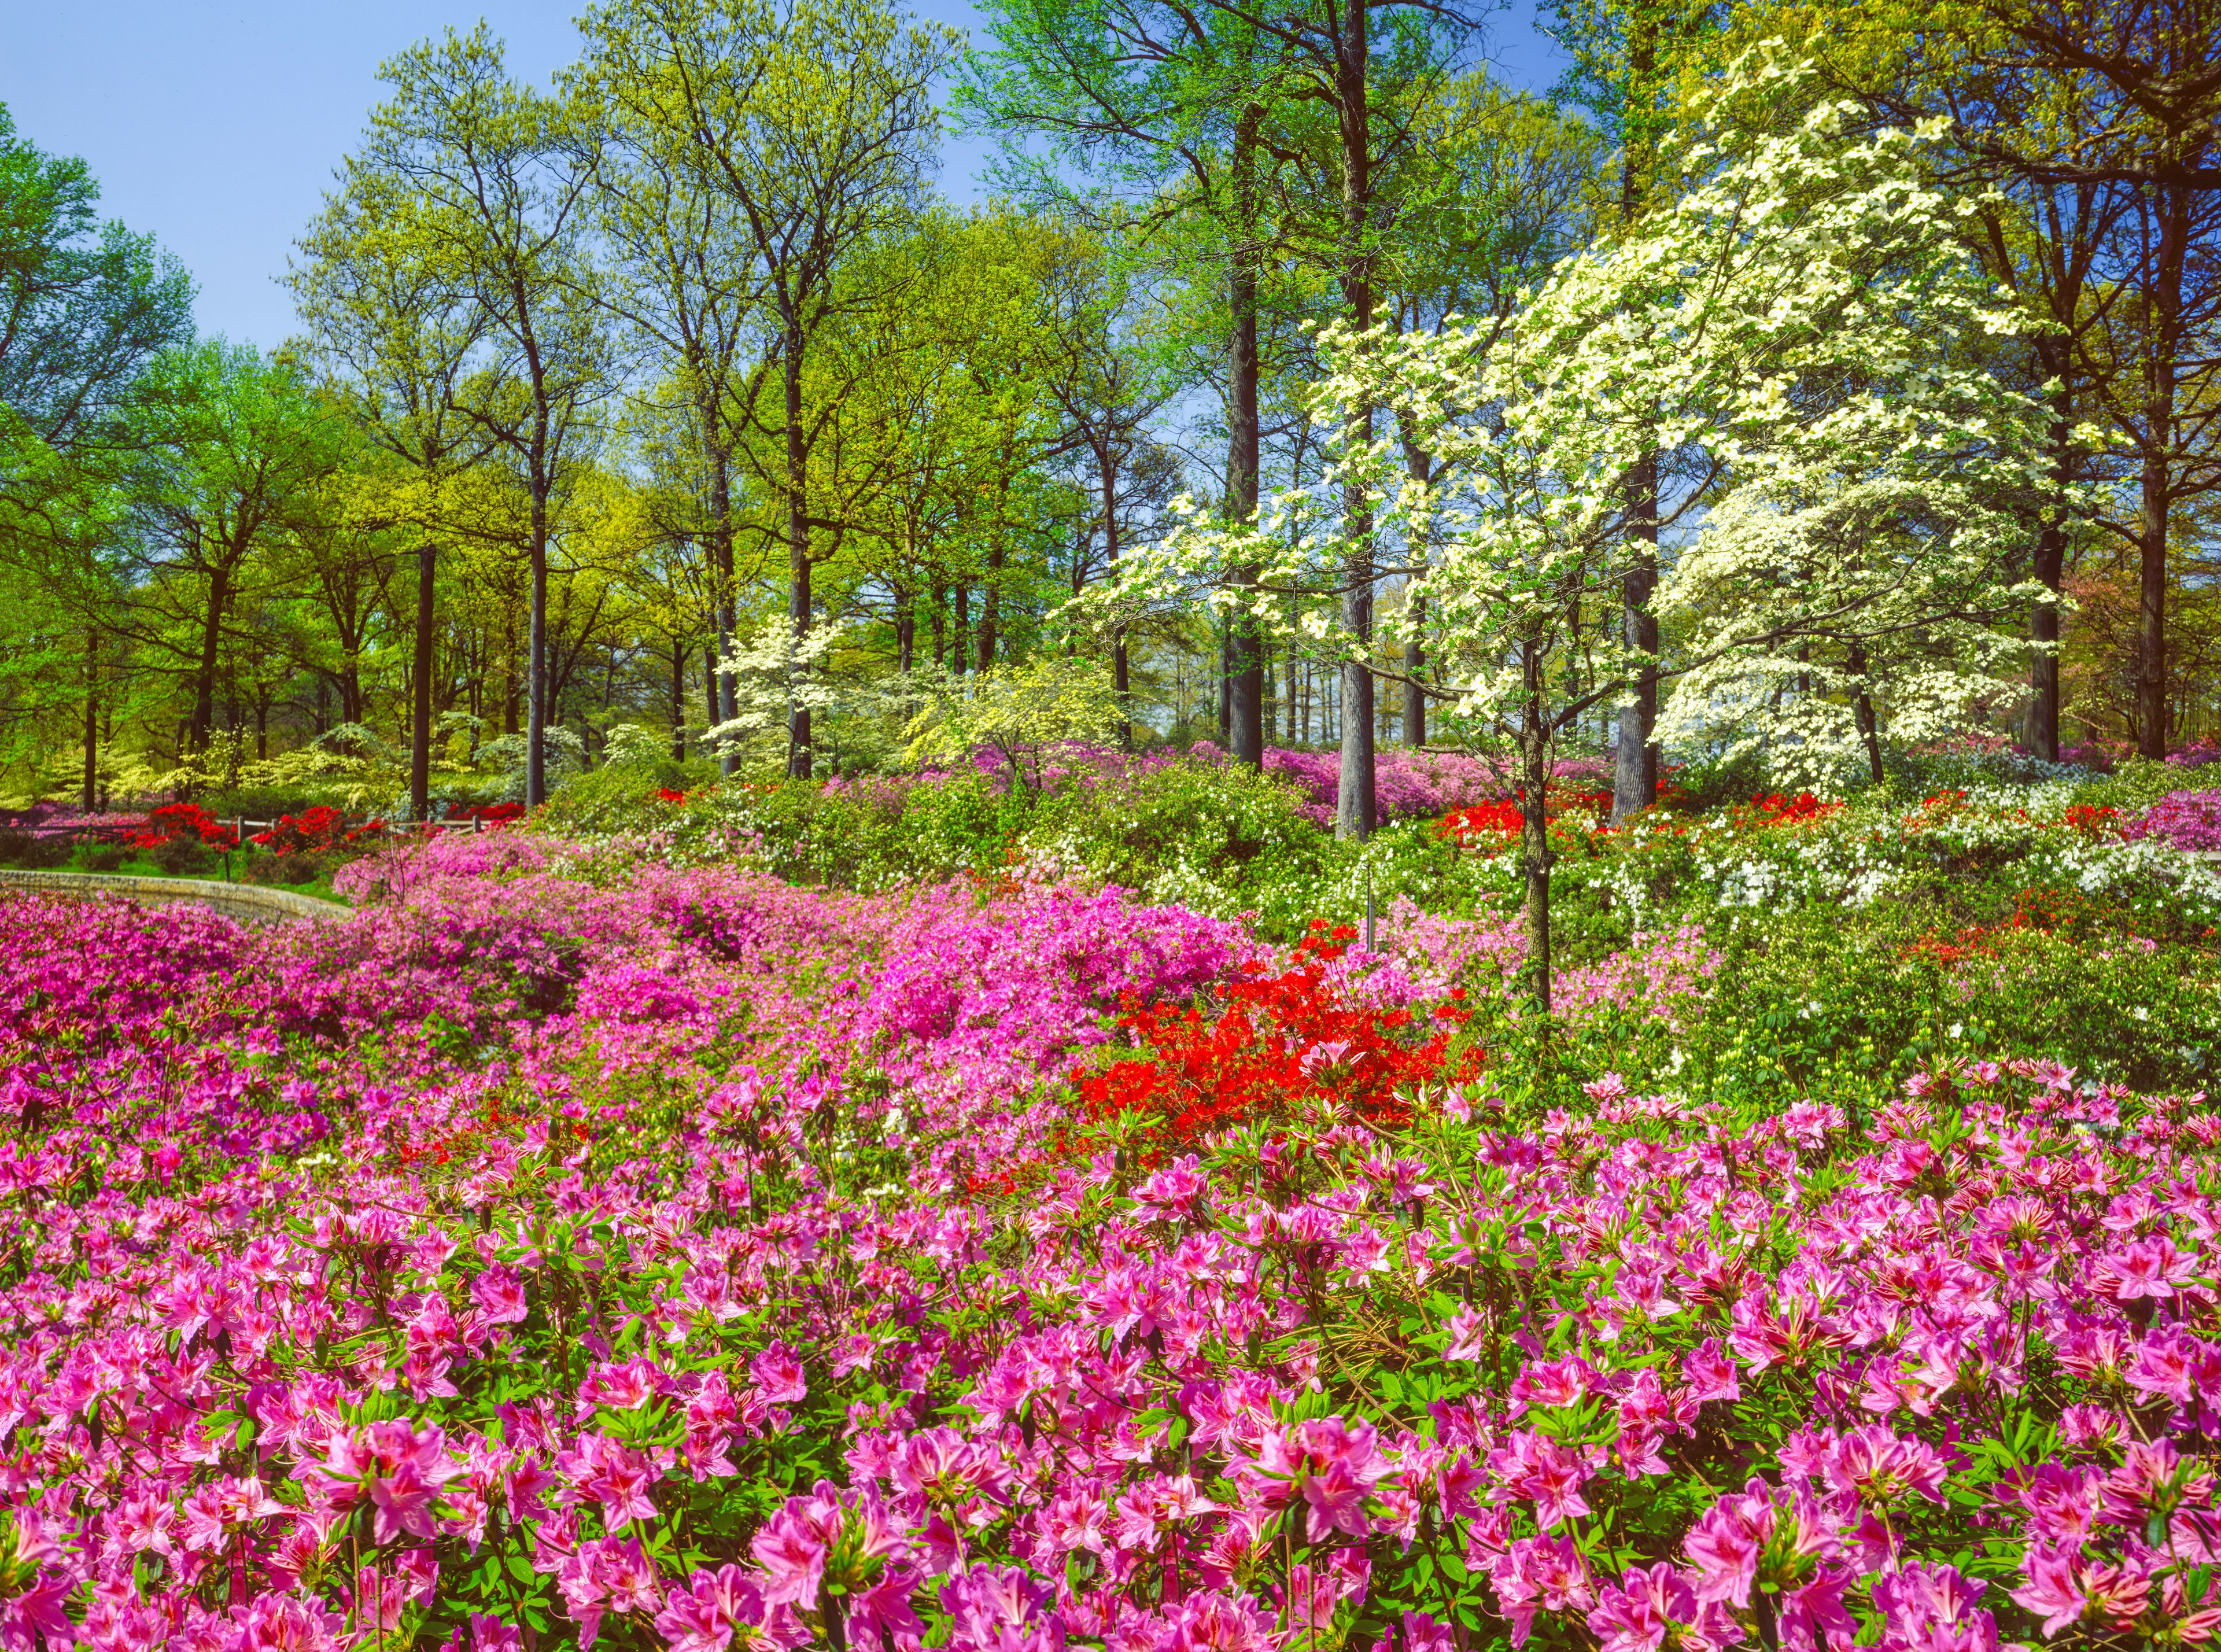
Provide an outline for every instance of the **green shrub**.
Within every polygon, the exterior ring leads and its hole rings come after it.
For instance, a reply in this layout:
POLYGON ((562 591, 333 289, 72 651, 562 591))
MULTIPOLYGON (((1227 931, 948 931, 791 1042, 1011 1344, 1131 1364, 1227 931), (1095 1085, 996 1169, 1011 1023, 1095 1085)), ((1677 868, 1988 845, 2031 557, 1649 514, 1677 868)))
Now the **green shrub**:
POLYGON ((594 837, 647 829, 671 810, 660 795, 668 783, 663 774, 647 767, 607 766, 571 776, 553 792, 537 817, 548 829, 570 836, 594 837))
MULTIPOLYGON (((210 811, 227 823, 235 818, 273 822, 286 815, 298 815, 317 806, 349 809, 350 785, 343 780, 323 783, 301 782, 284 786, 241 787, 214 793, 207 803, 210 811)), ((362 813, 359 805, 354 806, 352 812, 362 813)))
POLYGON ((1753 797, 1776 788, 1769 786, 1765 754, 1751 748, 1724 760, 1698 759, 1679 765, 1667 778, 1680 793, 1683 807, 1705 811, 1734 803, 1746 803, 1753 797))
POLYGON ((323 875, 327 863, 307 853, 292 852, 249 857, 240 867, 242 881, 259 885, 299 885, 315 883, 323 875))
POLYGON ((2114 773, 2078 785, 2074 798, 2078 804, 2116 809, 2124 815, 2146 810, 2163 796, 2176 791, 2221 789, 2221 763, 2198 768, 2187 768, 2136 757, 2123 763, 2114 773))
POLYGON ((37 834, 11 829, 0 830, 0 863, 30 869, 49 869, 66 865, 73 856, 74 846, 59 833, 37 834))
POLYGON ((2221 1040, 2221 960, 2209 950, 2018 929, 1993 932, 1959 944, 1938 937, 1961 934, 1948 910, 1923 901, 1848 917, 1840 909, 1805 908, 1726 940, 1730 955, 1705 1015, 1683 1046, 1692 1068, 1662 1080, 1736 1093, 1787 1087, 1816 1093, 1845 1083, 1893 1089, 1922 1064, 1941 1057, 2055 1059, 2093 1078, 2148 1090, 2185 1090, 2212 1084, 2221 1040))
POLYGON ((112 843, 94 844, 83 851, 80 860, 84 870, 96 873, 111 874, 119 871, 130 860, 131 851, 124 846, 112 843))
POLYGON ((212 870, 217 861, 216 852, 195 839, 176 836, 147 851, 148 857, 161 873, 170 876, 193 876, 212 870))
POLYGON ((1298 812, 1297 794, 1285 782, 1237 765, 1180 761, 1133 776, 1073 786, 1044 799, 1026 824, 1021 840, 1029 859, 1039 865, 1220 914, 1270 906, 1276 892, 1292 885, 1316 884, 1330 866, 1332 840, 1298 812))

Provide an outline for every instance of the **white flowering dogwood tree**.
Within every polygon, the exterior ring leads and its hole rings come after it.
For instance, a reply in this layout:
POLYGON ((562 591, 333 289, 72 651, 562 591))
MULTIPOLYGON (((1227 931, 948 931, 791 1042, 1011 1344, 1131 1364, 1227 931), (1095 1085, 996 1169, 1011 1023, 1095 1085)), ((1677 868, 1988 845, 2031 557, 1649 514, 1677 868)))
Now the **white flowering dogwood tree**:
MULTIPOLYGON (((1858 752, 1878 766, 1882 733, 1916 738, 1940 727, 2023 648, 1997 622, 2024 593, 2015 579, 2048 499, 2041 409, 1988 370, 1986 342, 2024 322, 1981 275, 1962 238, 1975 204, 1938 189, 1924 162, 1930 131, 1861 128, 1858 107, 1820 97, 1801 63, 1756 53, 1740 62, 1678 158, 1689 187, 1617 239, 1560 265, 1485 352, 1476 334, 1322 333, 1322 410, 1368 403, 1391 408, 1437 459, 1430 485, 1417 483, 1397 442, 1338 451, 1318 494, 1279 499, 1253 523, 1231 528, 1200 516, 1128 563, 1109 602, 1214 584, 1209 571, 1249 560, 1263 569, 1254 591, 1218 582, 1210 598, 1284 627, 1289 594, 1303 592, 1304 516, 1353 473, 1367 483, 1380 541, 1379 564, 1422 591, 1448 686, 1428 686, 1519 752, 1532 997, 1547 1011, 1549 979, 1548 781, 1555 742, 1600 705, 1620 703, 1647 663, 1607 624, 1636 546, 1631 502, 1653 498, 1667 566, 1655 603, 1671 635, 1661 737, 1726 729, 1822 769, 1858 752), (1651 454, 1664 460, 1658 493, 1634 483, 1651 454)), ((1335 620, 1322 602, 1299 622, 1331 641, 1335 620)))

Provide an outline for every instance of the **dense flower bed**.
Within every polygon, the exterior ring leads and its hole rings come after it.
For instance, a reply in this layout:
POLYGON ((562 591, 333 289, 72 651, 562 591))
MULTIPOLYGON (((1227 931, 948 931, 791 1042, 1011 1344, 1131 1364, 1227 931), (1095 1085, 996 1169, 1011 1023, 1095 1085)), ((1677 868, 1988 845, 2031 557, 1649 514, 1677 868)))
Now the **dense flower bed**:
MULTIPOLYGON (((2008 873, 2012 886, 2105 898, 2125 911, 2208 929, 2221 923, 2221 876, 2180 851, 2194 845, 2218 793, 2175 793, 2168 806, 2123 827, 2115 810, 2074 804, 2071 787, 2055 785, 1947 791, 1887 811, 1851 810, 1811 797, 1774 794, 1699 817, 1652 812, 1617 828, 1580 806, 1553 812, 1551 830, 1563 878, 1606 887, 1622 907, 1655 923, 1677 909, 1735 914, 1740 908, 1781 911, 1814 904, 1868 908, 1940 873, 1973 879, 2008 873)), ((1484 887, 1509 897, 1520 886, 1517 805, 1495 804, 1449 815, 1436 830, 1476 851, 1467 864, 1484 887)))
MULTIPOLYGON (((6 1524, 0 1642, 238 1652, 410 1643, 506 1651, 553 1639, 709 1652, 744 1645, 981 1649, 1568 1646, 1992 1648, 2003 1637, 2100 1644, 2216 1634, 2216 1117, 2204 1101, 2099 1091, 2043 1062, 1930 1070, 1894 1098, 1783 1096, 1750 1110, 1593 1079, 1578 1109, 1517 1104, 1458 1009, 1509 944, 1500 926, 1397 911, 1377 952, 1329 935, 1286 955, 1227 924, 1098 894, 993 879, 878 899, 798 891, 747 872, 629 867, 506 832, 449 839, 358 866, 364 910, 342 924, 252 935, 196 912, 0 900, 0 1100, 20 1121, 0 1165, 18 1220, 0 1270, 6 1524)), ((1605 994, 1702 991, 1702 938, 1678 936, 1605 994)))
MULTIPOLYGON (((1511 800, 1517 789, 1509 764, 1481 758, 1386 747, 1377 752, 1373 809, 1377 821, 1436 818, 1449 811, 1511 800)), ((1304 813, 1323 827, 1333 824, 1339 792, 1340 754, 1336 752, 1267 748, 1263 757, 1265 772, 1291 779, 1304 795, 1304 813)), ((1553 782, 1575 792, 1591 793, 1610 779, 1602 765, 1592 760, 1561 759, 1553 765, 1553 782)))

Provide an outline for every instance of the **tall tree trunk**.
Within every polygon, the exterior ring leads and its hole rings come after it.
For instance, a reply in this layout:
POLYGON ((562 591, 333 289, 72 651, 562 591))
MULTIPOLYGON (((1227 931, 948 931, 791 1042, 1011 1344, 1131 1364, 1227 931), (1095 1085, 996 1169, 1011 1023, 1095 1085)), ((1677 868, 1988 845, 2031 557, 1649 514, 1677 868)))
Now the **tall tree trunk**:
MULTIPOLYGON (((721 442, 710 447, 710 491, 712 521, 710 544, 716 590, 712 603, 716 637, 714 691, 709 710, 711 723, 729 723, 738 716, 736 679, 728 665, 734 648, 736 629, 736 585, 731 519, 730 455, 721 442)), ((728 742, 719 754, 720 775, 731 776, 739 760, 728 742)))
MULTIPOLYGON (((798 644, 807 635, 811 620, 811 574, 803 398, 803 339, 799 326, 790 313, 784 347, 783 375, 785 396, 787 532, 790 585, 789 619, 794 641, 798 644)), ((792 778, 809 779, 813 772, 811 717, 808 706, 797 697, 790 702, 790 748, 786 772, 792 778)))
POLYGON ((1543 656, 1538 640, 1530 637, 1523 647, 1524 690, 1519 744, 1522 768, 1521 860, 1524 885, 1523 920, 1528 945, 1527 972, 1529 999, 1538 1014, 1547 1017, 1552 1004, 1550 878, 1552 858, 1547 835, 1547 804, 1549 773, 1548 729, 1542 715, 1543 656))
POLYGON ((685 762, 685 661, 687 651, 683 640, 673 637, 672 644, 671 710, 672 754, 674 762, 685 762))
POLYGON ((214 699, 223 611, 228 598, 232 568, 227 560, 211 567, 208 605, 203 624, 201 655, 197 670, 195 704, 189 733, 189 749, 197 753, 205 749, 214 729, 214 699))
POLYGON ((1860 735, 1869 760, 1869 779, 1879 787, 1886 779, 1882 749, 1879 736, 1878 716, 1865 675, 1868 661, 1862 644, 1853 643, 1848 651, 1847 667, 1857 684, 1854 699, 1855 727, 1860 735))
POLYGON ((1423 592, 1411 598, 1409 619, 1411 632, 1404 648, 1404 738, 1406 745, 1415 750, 1425 746, 1427 739, 1427 702, 1422 678, 1427 660, 1421 635, 1425 619, 1426 600, 1423 592))
POLYGON ((898 670, 906 675, 914 668, 917 623, 913 594, 906 588, 898 589, 895 595, 894 625, 898 653, 898 670))
POLYGON ((983 598, 981 617, 976 637, 976 667, 983 674, 994 666, 998 641, 999 599, 1004 552, 999 533, 991 541, 988 554, 987 577, 983 598))
POLYGON ((1659 625, 1650 603, 1658 582, 1658 466, 1655 453, 1644 456, 1627 484, 1629 554, 1621 583, 1623 642, 1642 659, 1618 711, 1613 806, 1614 820, 1624 820, 1655 802, 1660 756, 1653 738, 1657 717, 1659 625))
MULTIPOLYGON (((1259 504, 1261 479, 1260 378, 1256 228, 1258 216, 1257 153, 1264 109, 1254 102, 1245 104, 1236 122, 1231 162, 1237 219, 1229 252, 1229 294, 1232 327, 1229 360, 1229 443, 1226 514, 1236 523, 1254 523, 1259 504)), ((1253 769, 1261 768, 1263 748, 1264 657, 1259 623, 1252 607, 1260 570, 1253 562, 1232 569, 1232 581, 1241 592, 1242 605, 1229 616, 1227 741, 1236 758, 1253 769)))
POLYGON ((1218 625, 1217 719, 1217 740, 1222 748, 1230 747, 1231 741, 1233 650, 1230 616, 1222 616, 1218 625))
POLYGON ((433 716, 432 689, 435 635, 434 611, 435 549, 429 541, 418 551, 416 629, 412 667, 413 720, 410 782, 410 819, 421 823, 429 817, 429 787, 433 716))
MULTIPOLYGON (((1424 746, 1427 738, 1426 697, 1423 685, 1423 673, 1427 660, 1423 639, 1427 608, 1423 588, 1409 595, 1406 616, 1407 640, 1404 648, 1403 733, 1405 744, 1415 750, 1424 746)), ((1423 488, 1430 485, 1433 479, 1433 456, 1411 438, 1408 429, 1399 429, 1408 475, 1423 488)))
POLYGON ((536 807, 547 798, 546 732, 548 711, 547 632, 547 575, 545 497, 540 487, 535 485, 533 502, 529 637, 525 687, 527 754, 526 806, 536 807))
MULTIPOLYGON (((1336 830, 1340 837, 1361 840, 1369 836, 1374 823, 1375 745, 1373 733, 1373 680, 1369 664, 1373 598, 1373 518, 1366 483, 1354 472, 1344 489, 1345 538, 1342 617, 1348 650, 1342 666, 1341 760, 1338 779, 1336 830)), ((1341 144, 1343 251, 1342 293, 1353 328, 1361 335, 1373 326, 1369 216, 1372 201, 1367 73, 1367 0, 1344 0, 1336 71, 1336 111, 1341 144)), ((1368 402, 1352 409, 1345 423, 1344 449, 1352 455, 1369 447, 1373 435, 1373 409, 1368 402)))
MULTIPOLYGON (((2048 763, 2058 761, 2061 690, 2058 645, 2061 635, 2061 610, 2057 598, 2062 585, 2068 527, 2062 504, 2055 516, 2040 525, 2035 551, 2034 576, 2051 596, 2033 604, 2030 634, 2037 648, 2031 672, 2032 703, 2028 732, 2033 754, 2048 763)), ((2054 375, 2061 387, 2053 394, 2053 416, 2048 437, 2052 451, 2052 476, 2062 498, 2074 472, 2074 457, 2071 448, 2072 397, 2062 373, 2054 375)))
POLYGON ((529 326, 529 308, 520 288, 516 296, 516 314, 526 324, 523 335, 535 404, 535 416, 528 457, 530 490, 529 632, 525 682, 527 759, 525 802, 528 808, 538 808, 547 798, 546 734, 549 714, 548 644, 547 616, 547 579, 548 504, 553 484, 550 444, 552 413, 545 371, 537 339, 529 326))
POLYGON ((960 678, 967 674, 971 642, 971 627, 969 610, 970 589, 968 582, 959 580, 954 588, 954 611, 951 629, 951 654, 953 674, 960 678))
MULTIPOLYGON (((1629 693, 1619 710, 1613 792, 1613 818, 1623 821, 1653 804, 1656 796, 1660 758, 1654 739, 1658 705, 1659 627, 1650 605, 1658 581, 1659 465, 1656 452, 1651 450, 1636 465, 1626 484, 1626 569, 1622 580, 1622 640, 1626 648, 1642 657, 1629 693)), ((1623 224, 1630 228, 1643 209, 1649 153, 1630 109, 1623 117, 1623 224)), ((1629 49, 1629 103, 1650 96, 1656 55, 1655 17, 1639 6, 1633 10, 1629 49)))
MULTIPOLYGON (((1123 548, 1117 503, 1117 485, 1119 465, 1107 435, 1092 440, 1102 506, 1106 577, 1116 579, 1123 548)), ((1132 726, 1130 712, 1130 661, 1123 628, 1115 631, 1111 641, 1114 701, 1117 708, 1117 730, 1121 750, 1132 749, 1132 726)))
POLYGON ((2143 450, 2142 456, 2139 562, 2140 584, 2137 698, 2139 754, 2150 759, 2164 758, 2168 742, 2166 615, 2172 449, 2174 432, 2177 356, 2181 346, 2181 295, 2193 203, 2188 188, 2174 185, 2157 190, 2162 219, 2149 301, 2155 321, 2144 364, 2143 450))
POLYGON ((503 730, 504 736, 515 736, 520 733, 520 707, 522 691, 522 672, 518 653, 514 607, 504 603, 504 627, 503 730))
POLYGON ((89 628, 86 634, 84 710, 83 729, 84 744, 81 798, 81 812, 93 813, 97 792, 98 709, 97 679, 99 633, 97 628, 89 628))

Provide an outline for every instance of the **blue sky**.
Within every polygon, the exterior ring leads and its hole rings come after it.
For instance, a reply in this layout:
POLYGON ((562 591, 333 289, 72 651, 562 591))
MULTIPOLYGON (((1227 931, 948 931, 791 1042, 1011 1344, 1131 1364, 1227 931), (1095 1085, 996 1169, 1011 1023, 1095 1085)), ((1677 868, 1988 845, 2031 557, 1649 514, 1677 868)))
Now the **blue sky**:
MULTIPOLYGON (((199 287, 197 314, 203 330, 272 347, 292 329, 291 303, 278 282, 291 246, 379 93, 376 64, 415 41, 484 17, 507 42, 512 70, 541 80, 575 53, 572 0, 0 0, 0 94, 21 135, 49 151, 84 156, 103 189, 103 212, 155 236, 190 268, 199 287)), ((1549 45, 1533 33, 1528 0, 1514 0, 1491 30, 1503 77, 1517 84, 1546 86, 1557 72, 1549 45)), ((967 199, 985 158, 980 147, 952 140, 944 151, 943 189, 967 199)), ((963 29, 977 26, 967 0, 932 0, 917 9, 963 29)))

